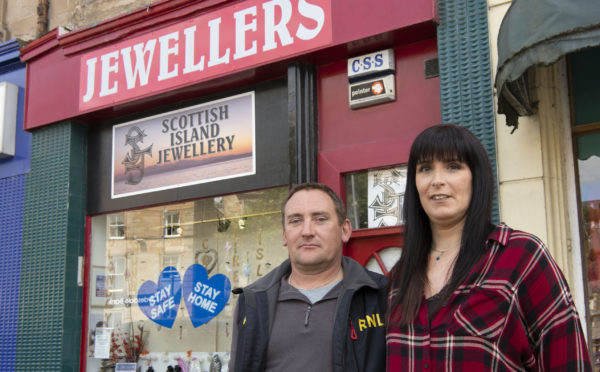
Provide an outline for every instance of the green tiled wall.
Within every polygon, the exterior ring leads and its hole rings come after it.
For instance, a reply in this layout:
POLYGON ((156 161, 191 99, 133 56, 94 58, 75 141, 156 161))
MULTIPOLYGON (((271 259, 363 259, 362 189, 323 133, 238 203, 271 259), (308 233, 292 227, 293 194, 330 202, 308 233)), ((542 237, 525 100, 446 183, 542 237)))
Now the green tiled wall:
MULTIPOLYGON (((487 151, 496 174, 496 149, 494 107, 491 71, 490 43, 488 29, 487 4, 486 0, 446 0, 438 2, 440 22, 438 29, 438 44, 442 117, 443 123, 453 123, 467 127, 480 139, 487 151)), ((498 204, 496 196, 493 209, 493 221, 498 222, 499 214, 498 204)))
POLYGON ((20 297, 16 353, 16 371, 78 371, 81 333, 82 288, 77 285, 78 256, 84 255, 84 242, 87 133, 85 127, 69 122, 64 122, 37 129, 32 134, 31 170, 26 179, 23 219, 23 232, 20 297))

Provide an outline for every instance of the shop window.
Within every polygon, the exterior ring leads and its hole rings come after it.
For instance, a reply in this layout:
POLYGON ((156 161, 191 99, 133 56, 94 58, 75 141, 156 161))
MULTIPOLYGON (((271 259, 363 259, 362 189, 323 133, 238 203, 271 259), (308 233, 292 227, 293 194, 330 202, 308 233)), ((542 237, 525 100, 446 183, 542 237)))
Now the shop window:
POLYGON ((386 275, 400 257, 402 250, 402 227, 403 223, 402 212, 406 180, 407 167, 403 164, 384 168, 378 168, 344 174, 346 203, 349 219, 353 228, 353 232, 350 240, 346 246, 344 253, 371 270, 386 275))
POLYGON ((371 228, 402 225, 402 209, 404 193, 406 182, 406 166, 397 166, 395 167, 355 172, 346 174, 345 181, 348 216, 354 228, 371 228))
POLYGON ((124 239, 125 235, 125 230, 124 213, 116 213, 107 216, 108 221, 109 239, 124 239))
POLYGON ((164 211, 164 237, 167 238, 175 237, 179 237, 181 234, 182 228, 181 230, 179 211, 164 211))
POLYGON ((600 369, 600 132, 596 132, 578 136, 577 140, 578 158, 578 165, 582 227, 582 246, 587 261, 588 313, 590 319, 592 355, 596 370, 600 369))
POLYGON ((586 263, 585 267, 587 271, 587 308, 588 344, 594 371, 600 371, 600 107, 598 103, 600 99, 600 72, 596 67, 600 62, 600 48, 591 48, 571 54, 569 58, 571 104, 572 110, 572 129, 575 146, 576 167, 579 191, 579 208, 582 254, 586 263))
POLYGON ((135 362, 140 371, 146 371, 151 366, 156 371, 166 371, 169 366, 185 365, 189 370, 210 370, 227 371, 236 296, 230 293, 232 288, 245 286, 263 276, 287 258, 287 249, 282 245, 280 206, 287 194, 287 187, 276 188, 146 208, 92 217, 89 290, 87 354, 86 371, 114 370, 115 363, 135 362), (127 234, 121 239, 112 239, 111 224, 120 219, 117 214, 122 214, 121 221, 127 221, 127 234))

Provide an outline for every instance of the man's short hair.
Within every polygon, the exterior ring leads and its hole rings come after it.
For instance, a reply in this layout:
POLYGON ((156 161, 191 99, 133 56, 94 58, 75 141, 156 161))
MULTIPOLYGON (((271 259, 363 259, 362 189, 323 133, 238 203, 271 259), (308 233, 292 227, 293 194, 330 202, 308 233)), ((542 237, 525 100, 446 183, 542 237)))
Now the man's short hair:
POLYGON ((306 190, 319 190, 325 192, 331 199, 334 205, 339 225, 343 224, 347 217, 345 205, 341 199, 331 188, 326 185, 319 183, 312 182, 308 183, 305 183, 294 186, 290 191, 286 199, 283 201, 281 209, 282 218, 282 222, 285 226, 285 208, 287 203, 296 192, 306 190))

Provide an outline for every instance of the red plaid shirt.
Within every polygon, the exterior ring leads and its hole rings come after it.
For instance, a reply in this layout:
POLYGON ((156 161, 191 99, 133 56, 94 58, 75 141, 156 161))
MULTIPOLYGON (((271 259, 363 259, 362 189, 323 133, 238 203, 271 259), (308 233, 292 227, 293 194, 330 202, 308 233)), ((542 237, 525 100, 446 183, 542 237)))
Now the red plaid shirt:
POLYGON ((488 251, 474 267, 467 279, 452 295, 436 315, 429 322, 426 302, 424 298, 415 322, 406 326, 389 325, 387 336, 388 371, 522 371, 526 370, 549 371, 591 371, 589 355, 577 312, 564 277, 543 243, 533 235, 511 229, 502 224, 491 233, 487 242, 488 251))

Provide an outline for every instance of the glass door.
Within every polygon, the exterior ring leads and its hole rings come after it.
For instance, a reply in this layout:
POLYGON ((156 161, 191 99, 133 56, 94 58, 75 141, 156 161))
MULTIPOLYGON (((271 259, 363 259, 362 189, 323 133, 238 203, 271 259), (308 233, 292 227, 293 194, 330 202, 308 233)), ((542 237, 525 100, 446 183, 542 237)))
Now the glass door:
POLYGON ((591 334, 589 336, 593 362, 597 371, 600 364, 600 132, 577 136, 577 161, 579 177, 580 209, 582 228, 582 248, 587 261, 588 308, 591 334))

